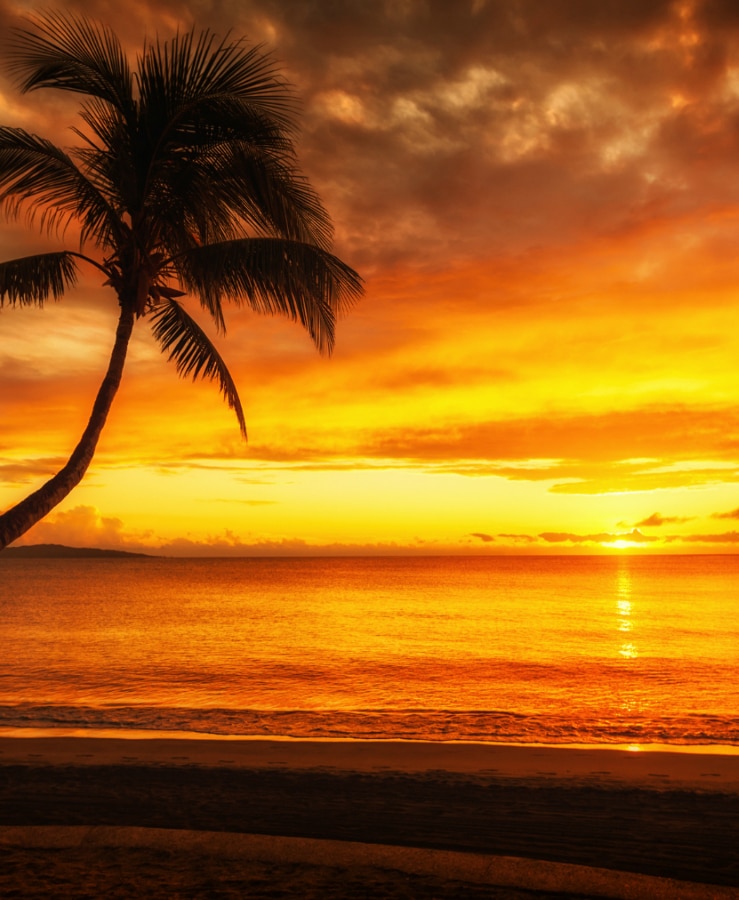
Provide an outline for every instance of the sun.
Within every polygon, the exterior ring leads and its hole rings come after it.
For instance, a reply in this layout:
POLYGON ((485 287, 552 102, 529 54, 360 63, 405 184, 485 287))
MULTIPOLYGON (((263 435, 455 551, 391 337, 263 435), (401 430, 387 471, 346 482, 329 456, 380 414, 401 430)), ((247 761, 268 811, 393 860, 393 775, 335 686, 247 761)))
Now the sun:
POLYGON ((611 542, 604 543, 603 546, 616 549, 627 549, 637 547, 639 543, 626 539, 618 539, 611 542))

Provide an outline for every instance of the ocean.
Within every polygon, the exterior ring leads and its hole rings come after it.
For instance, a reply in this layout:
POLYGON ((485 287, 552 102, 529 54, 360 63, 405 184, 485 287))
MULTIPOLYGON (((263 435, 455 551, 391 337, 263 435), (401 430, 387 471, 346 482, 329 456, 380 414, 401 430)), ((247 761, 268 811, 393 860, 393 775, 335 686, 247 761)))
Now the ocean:
POLYGON ((452 740, 562 744, 739 745, 739 556, 613 556, 601 557, 495 557, 244 559, 0 559, 0 728, 140 730, 279 737, 452 740))

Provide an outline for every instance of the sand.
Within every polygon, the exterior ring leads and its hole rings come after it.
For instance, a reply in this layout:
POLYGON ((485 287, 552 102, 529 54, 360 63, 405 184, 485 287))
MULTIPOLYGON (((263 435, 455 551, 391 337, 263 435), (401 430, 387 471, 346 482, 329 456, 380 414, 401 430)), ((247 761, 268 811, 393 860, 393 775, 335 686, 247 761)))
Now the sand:
POLYGON ((143 736, 29 735, 6 732, 0 739, 0 893, 4 897, 58 896, 239 897, 526 897, 539 896, 707 898, 739 897, 739 753, 695 753, 410 742, 230 740, 143 736))

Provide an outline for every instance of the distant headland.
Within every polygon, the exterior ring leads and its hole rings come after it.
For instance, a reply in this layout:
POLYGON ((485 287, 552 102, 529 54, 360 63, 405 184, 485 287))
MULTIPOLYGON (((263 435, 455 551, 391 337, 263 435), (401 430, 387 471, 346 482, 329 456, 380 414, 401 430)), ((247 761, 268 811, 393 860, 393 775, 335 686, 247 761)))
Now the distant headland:
POLYGON ((152 556, 148 554, 106 549, 71 547, 58 544, 37 544, 17 547, 7 547, 0 554, 0 559, 4 557, 45 558, 145 558, 152 556))

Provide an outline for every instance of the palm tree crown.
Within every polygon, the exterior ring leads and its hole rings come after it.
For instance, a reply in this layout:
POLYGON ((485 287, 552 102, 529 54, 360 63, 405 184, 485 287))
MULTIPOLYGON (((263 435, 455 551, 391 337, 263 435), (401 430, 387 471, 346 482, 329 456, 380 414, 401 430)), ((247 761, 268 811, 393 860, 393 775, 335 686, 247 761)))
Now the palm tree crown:
POLYGON ((69 151, 20 128, 0 127, 0 201, 7 215, 16 216, 23 210, 43 228, 56 233, 77 222, 80 230, 80 248, 36 255, 0 263, 0 304, 41 305, 49 298, 59 299, 76 281, 78 266, 83 261, 97 268, 117 296, 120 314, 111 360, 85 433, 64 469, 39 490, 0 517, 0 549, 38 521, 78 483, 90 461, 120 379, 131 332, 137 318, 147 317, 158 342, 181 375, 214 379, 246 435, 243 410, 234 381, 218 351, 181 302, 186 295, 194 297, 224 333, 223 301, 248 306, 260 313, 285 315, 303 325, 321 352, 332 351, 336 315, 362 294, 361 278, 331 252, 332 224, 318 197, 298 167, 294 143, 295 111, 294 97, 267 54, 242 42, 192 30, 165 42, 147 43, 132 69, 116 36, 107 28, 75 16, 47 12, 16 33, 9 57, 10 70, 19 78, 22 92, 51 88, 82 94, 79 146, 69 151))

